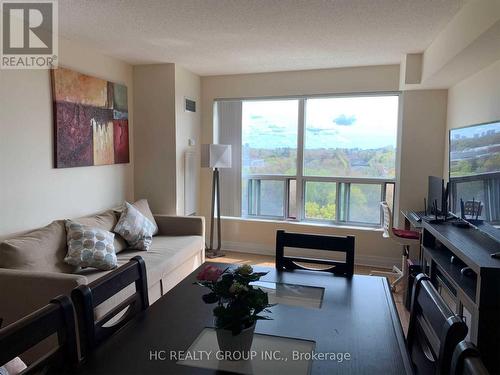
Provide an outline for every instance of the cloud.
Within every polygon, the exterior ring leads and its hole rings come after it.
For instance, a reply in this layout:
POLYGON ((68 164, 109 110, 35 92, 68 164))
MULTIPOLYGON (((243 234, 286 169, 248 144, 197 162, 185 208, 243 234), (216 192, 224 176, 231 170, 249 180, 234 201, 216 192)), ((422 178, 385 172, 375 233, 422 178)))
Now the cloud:
POLYGON ((339 131, 335 130, 327 130, 322 133, 322 135, 329 136, 334 136, 339 134, 339 131))
POLYGON ((274 124, 270 124, 269 126, 268 124, 268 128, 271 132, 276 133, 284 133, 286 129, 285 127, 279 126, 274 124))
POLYGON ((330 136, 337 135, 338 133, 338 131, 334 129, 326 128, 312 127, 308 127, 307 126, 306 131, 311 133, 314 135, 326 136, 330 136))
POLYGON ((353 125, 356 121, 356 117, 353 115, 348 117, 344 114, 342 114, 333 120, 333 121, 336 125, 343 126, 349 126, 353 125))
POLYGON ((307 127, 306 130, 310 132, 317 133, 319 133, 325 130, 326 130, 326 129, 315 127, 307 127))

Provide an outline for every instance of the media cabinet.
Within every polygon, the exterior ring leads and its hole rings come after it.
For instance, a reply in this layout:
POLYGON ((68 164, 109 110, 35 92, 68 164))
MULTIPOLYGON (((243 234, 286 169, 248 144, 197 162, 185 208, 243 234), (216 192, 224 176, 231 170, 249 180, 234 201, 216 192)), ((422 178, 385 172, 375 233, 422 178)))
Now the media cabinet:
POLYGON ((493 259, 489 254, 500 251, 500 242, 478 230, 472 227, 462 228, 455 226, 450 222, 432 224, 422 220, 421 250, 419 262, 423 272, 430 276, 433 283, 450 308, 463 318, 469 328, 468 339, 478 346, 484 361, 490 372, 497 374, 500 370, 500 259, 493 259), (464 274, 461 270, 465 267, 471 268, 464 274))

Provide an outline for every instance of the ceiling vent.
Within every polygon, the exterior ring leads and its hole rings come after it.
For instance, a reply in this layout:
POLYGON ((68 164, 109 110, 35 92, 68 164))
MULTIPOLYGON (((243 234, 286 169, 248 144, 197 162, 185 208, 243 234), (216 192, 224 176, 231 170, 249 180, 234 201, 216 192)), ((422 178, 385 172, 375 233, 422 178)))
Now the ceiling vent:
POLYGON ((186 98, 185 99, 185 111, 192 112, 196 112, 196 102, 193 100, 186 98))

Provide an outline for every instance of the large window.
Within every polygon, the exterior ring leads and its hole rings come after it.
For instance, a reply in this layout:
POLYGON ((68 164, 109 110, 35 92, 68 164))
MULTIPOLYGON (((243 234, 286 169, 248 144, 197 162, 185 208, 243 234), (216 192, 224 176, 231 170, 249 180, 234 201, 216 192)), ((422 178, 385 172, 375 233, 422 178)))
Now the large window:
POLYGON ((395 175, 395 157, 398 105, 398 96, 383 96, 381 97, 350 97, 309 99, 305 101, 306 107, 304 142, 304 176, 328 176, 364 178, 384 178, 393 179, 395 175))
MULTIPOLYGON (((241 165, 235 169, 239 175, 239 184, 233 184, 225 189, 242 189, 238 195, 241 205, 240 216, 249 217, 345 224, 355 224, 376 226, 381 224, 379 202, 386 199, 392 206, 394 193, 396 148, 399 97, 393 94, 372 96, 326 97, 233 101, 239 110, 231 109, 231 123, 225 124, 219 120, 219 132, 224 133, 226 127, 241 126, 240 132, 232 130, 231 142, 241 155, 241 165), (240 124, 234 124, 235 113, 242 118, 240 124)), ((224 118, 224 113, 219 113, 219 118, 224 118)), ((229 199, 232 194, 222 194, 229 199)))
POLYGON ((298 100, 282 100, 278 101, 271 100, 267 101, 243 101, 242 112, 242 175, 295 175, 297 170, 297 147, 298 125, 298 100))

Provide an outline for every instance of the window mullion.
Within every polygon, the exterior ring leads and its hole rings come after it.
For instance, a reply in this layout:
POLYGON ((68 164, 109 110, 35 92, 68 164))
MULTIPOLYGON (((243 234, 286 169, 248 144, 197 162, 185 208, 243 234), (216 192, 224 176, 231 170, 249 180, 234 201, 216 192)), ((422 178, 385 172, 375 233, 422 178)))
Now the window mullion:
POLYGON ((302 221, 305 216, 305 206, 304 191, 305 185, 303 176, 304 156, 304 143, 305 121, 305 99, 303 98, 299 100, 298 121, 297 153, 297 168, 296 191, 296 216, 298 220, 302 221))
POLYGON ((289 192, 290 186, 289 188, 290 182, 290 180, 289 179, 285 179, 284 181, 284 185, 283 204, 283 219, 286 220, 289 216, 289 209, 290 211, 289 204, 289 192))
MULTIPOLYGON (((380 200, 381 202, 386 201, 387 187, 387 183, 382 183, 381 186, 381 196, 380 200)), ((380 212, 380 224, 383 224, 383 214, 381 209, 380 212)), ((393 208, 393 202, 391 202, 391 207, 393 208)), ((391 210, 394 211, 393 209, 391 210)), ((394 219, 394 214, 393 217, 394 219)), ((389 203, 388 201, 387 203, 389 203)))
POLYGON ((257 203, 256 211, 258 216, 261 216, 261 180, 256 180, 256 205, 257 203))
POLYGON ((248 209, 248 213, 249 211, 250 215, 254 215, 256 214, 254 202, 255 196, 254 186, 255 184, 254 180, 250 179, 249 180, 249 192, 248 209))
POLYGON ((350 222, 350 207, 351 187, 351 183, 344 183, 345 187, 344 210, 344 221, 349 222, 350 222))
POLYGON ((256 205, 255 201, 256 197, 255 190, 256 192, 255 184, 256 184, 255 180, 251 179, 249 179, 249 192, 248 209, 249 215, 255 215, 257 214, 256 209, 256 205))
POLYGON ((336 207, 335 212, 336 212, 335 216, 335 220, 337 224, 341 221, 341 196, 342 190, 341 192, 342 187, 342 183, 340 182, 336 182, 336 201, 335 203, 336 207))

